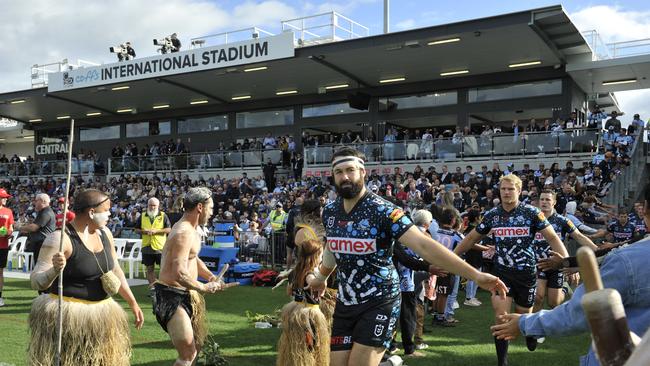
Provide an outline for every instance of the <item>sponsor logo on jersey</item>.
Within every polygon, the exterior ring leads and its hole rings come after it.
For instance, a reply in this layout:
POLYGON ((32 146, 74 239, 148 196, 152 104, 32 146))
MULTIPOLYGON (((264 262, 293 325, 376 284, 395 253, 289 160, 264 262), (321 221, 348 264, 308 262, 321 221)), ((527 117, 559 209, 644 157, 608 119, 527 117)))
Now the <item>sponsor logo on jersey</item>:
POLYGON ((491 229, 491 234, 498 238, 519 237, 526 237, 530 236, 530 227, 499 227, 491 229))
POLYGON ((352 336, 332 336, 330 341, 332 345, 336 345, 351 344, 352 342, 352 336))
POLYGON ((331 228, 334 226, 335 218, 336 217, 332 216, 328 218, 327 225, 330 229, 331 228))
POLYGON ((535 235, 535 240, 539 241, 544 240, 546 239, 544 237, 540 232, 536 232, 535 235))
POLYGON ((382 314, 378 314, 376 317, 376 320, 379 321, 384 321, 388 320, 388 316, 382 314))
POLYGON ((376 239, 349 238, 331 237, 327 239, 327 244, 329 248, 333 253, 352 254, 368 254, 377 252, 376 239))
POLYGON ((404 211, 400 209, 394 209, 390 214, 389 216, 393 223, 396 223, 399 219, 405 215, 404 211))
POLYGON ((544 221, 546 221, 546 218, 543 212, 540 211, 537 216, 539 220, 543 222, 544 221))

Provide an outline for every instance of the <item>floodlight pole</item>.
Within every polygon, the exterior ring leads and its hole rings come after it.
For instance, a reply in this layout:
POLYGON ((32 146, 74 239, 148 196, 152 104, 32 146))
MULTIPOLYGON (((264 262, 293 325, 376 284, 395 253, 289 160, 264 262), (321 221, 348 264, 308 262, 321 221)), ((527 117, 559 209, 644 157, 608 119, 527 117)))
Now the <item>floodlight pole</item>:
POLYGON ((384 0, 384 34, 390 33, 389 32, 389 6, 390 0, 384 0))

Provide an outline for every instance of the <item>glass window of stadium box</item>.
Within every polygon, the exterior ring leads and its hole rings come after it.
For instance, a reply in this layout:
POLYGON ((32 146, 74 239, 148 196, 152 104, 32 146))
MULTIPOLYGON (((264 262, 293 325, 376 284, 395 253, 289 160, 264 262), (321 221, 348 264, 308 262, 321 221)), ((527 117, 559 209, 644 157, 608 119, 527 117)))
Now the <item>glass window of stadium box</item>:
POLYGON ((469 103, 520 98, 562 94, 562 80, 549 80, 543 81, 519 84, 514 84, 480 88, 470 88, 468 91, 468 99, 469 103))
POLYGON ((111 126, 99 127, 95 128, 91 127, 80 127, 80 141, 96 141, 101 140, 120 139, 120 125, 113 125, 111 126))
POLYGON ((213 116, 195 118, 190 118, 178 119, 178 134, 192 133, 216 131, 223 131, 228 129, 228 115, 215 115, 213 116))
POLYGON ((457 100, 458 96, 456 91, 450 91, 446 92, 434 93, 403 96, 393 96, 385 98, 381 98, 379 101, 379 111, 389 111, 401 109, 406 109, 441 106, 457 104, 457 100))
POLYGON ((250 128, 274 126, 292 125, 294 121, 294 113, 293 109, 282 109, 280 110, 269 110, 250 112, 241 112, 236 114, 236 128, 250 128))
POLYGON ((325 104, 305 105, 303 106, 302 117, 304 118, 326 116, 343 114, 360 113, 364 113, 368 111, 351 108, 347 101, 341 102, 325 104))
POLYGON ((141 137, 163 135, 169 135, 171 131, 171 125, 170 121, 166 121, 160 122, 155 121, 151 122, 127 123, 126 126, 126 138, 141 137))

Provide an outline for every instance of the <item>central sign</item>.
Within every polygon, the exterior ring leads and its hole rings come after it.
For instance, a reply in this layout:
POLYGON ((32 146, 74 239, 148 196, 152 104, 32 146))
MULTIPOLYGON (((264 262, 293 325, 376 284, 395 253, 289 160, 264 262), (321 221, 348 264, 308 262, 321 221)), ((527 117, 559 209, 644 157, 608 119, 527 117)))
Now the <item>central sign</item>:
POLYGON ((81 68, 50 74, 48 78, 48 92, 52 92, 104 85, 163 76, 249 64, 277 59, 293 57, 295 53, 293 36, 293 32, 286 32, 279 35, 246 41, 161 55, 92 67, 81 68))

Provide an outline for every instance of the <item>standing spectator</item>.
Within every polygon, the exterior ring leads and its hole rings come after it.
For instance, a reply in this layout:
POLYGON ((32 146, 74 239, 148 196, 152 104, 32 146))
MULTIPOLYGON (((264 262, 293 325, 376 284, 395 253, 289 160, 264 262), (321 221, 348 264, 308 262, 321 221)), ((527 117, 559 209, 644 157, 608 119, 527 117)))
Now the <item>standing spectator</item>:
POLYGON ((2 296, 4 281, 4 268, 7 266, 8 250, 9 252, 8 243, 13 231, 14 218, 12 210, 6 207, 7 199, 11 197, 4 188, 0 188, 0 307, 5 305, 4 299, 2 296))
POLYGON ((612 133, 620 133, 621 126, 621 122, 617 119, 617 115, 618 115, 616 111, 612 111, 611 116, 611 118, 606 121, 605 126, 605 130, 607 130, 612 133))
POLYGON ((146 213, 141 215, 140 226, 135 229, 142 234, 142 263, 146 268, 146 275, 150 286, 156 281, 155 270, 155 264, 161 265, 161 254, 168 235, 171 230, 171 224, 167 215, 163 212, 159 210, 159 200, 152 196, 148 201, 146 213))
POLYGON ((33 223, 27 224, 20 227, 19 230, 22 233, 29 234, 28 237, 26 247, 26 251, 34 253, 34 260, 36 263, 42 245, 47 234, 52 233, 55 229, 55 216, 54 212, 50 206, 50 196, 44 193, 36 194, 34 201, 34 208, 38 213, 36 218, 33 223))
POLYGON ((275 173, 277 169, 275 164, 272 163, 271 158, 267 158, 267 162, 263 167, 264 180, 265 180, 267 187, 276 187, 275 173))
MULTIPOLYGON (((65 203, 65 197, 61 197, 57 200, 59 207, 59 212, 55 215, 56 225, 56 229, 61 229, 63 222, 63 215, 65 203)), ((75 216, 74 212, 72 210, 68 209, 66 216, 66 223, 70 222, 74 220, 75 216)))
POLYGON ((595 105, 594 110, 589 114, 588 119, 587 128, 592 129, 599 129, 599 131, 602 127, 602 121, 607 118, 607 115, 602 111, 598 105, 595 105))
POLYGON ((396 139, 396 137, 393 133, 393 130, 389 128, 385 136, 384 137, 384 160, 390 161, 394 160, 394 147, 396 139))
POLYGON ((268 132, 263 140, 263 145, 264 149, 274 149, 277 145, 276 139, 273 137, 272 137, 270 132, 268 132))
POLYGON ((640 115, 638 113, 633 115, 633 120, 630 125, 635 127, 634 128, 634 134, 642 136, 642 132, 645 127, 645 123, 644 121, 640 119, 640 115))
POLYGON ((291 159, 291 166, 293 174, 294 179, 299 180, 301 180, 302 176, 302 172, 304 164, 304 158, 303 158, 301 153, 298 152, 297 151, 291 159))
POLYGON ((278 201, 275 205, 275 209, 271 211, 269 216, 270 220, 268 223, 271 226, 273 238, 273 241, 277 255, 276 256, 276 261, 280 262, 285 257, 281 255, 285 249, 285 237, 286 223, 288 214, 283 210, 283 204, 278 201))

